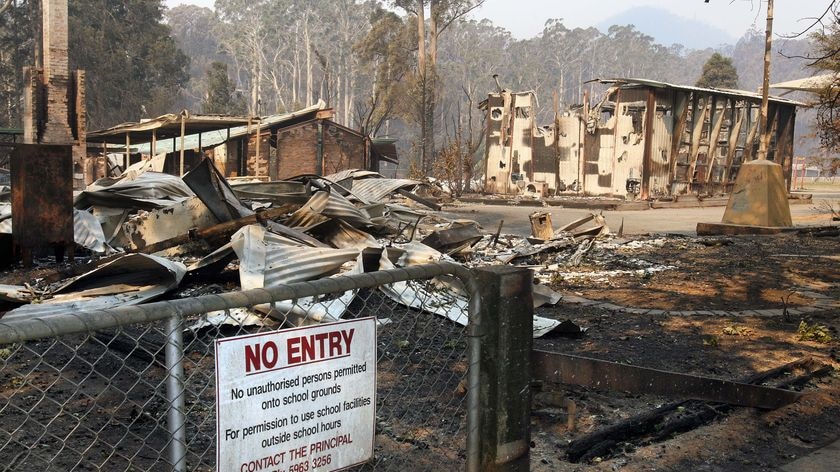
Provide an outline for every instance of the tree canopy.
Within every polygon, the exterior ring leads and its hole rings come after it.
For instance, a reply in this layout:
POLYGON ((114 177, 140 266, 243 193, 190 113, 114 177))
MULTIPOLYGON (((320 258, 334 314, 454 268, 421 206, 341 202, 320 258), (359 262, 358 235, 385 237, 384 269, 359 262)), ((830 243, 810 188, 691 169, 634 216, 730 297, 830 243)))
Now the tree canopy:
MULTIPOLYGON (((817 103, 817 132, 823 146, 832 151, 840 151, 840 78, 836 78, 819 91, 817 103)), ((813 60, 812 65, 820 71, 840 74, 840 27, 834 25, 828 29, 813 34, 814 48, 812 55, 813 60)))
MULTIPOLYGON (((163 23, 163 6, 161 0, 75 0, 68 2, 70 67, 86 71, 86 99, 89 127, 93 129, 168 112, 189 79, 189 59, 179 50, 170 34, 169 27, 163 23)), ((40 22, 37 2, 32 0, 18 0, 0 18, 0 85, 4 108, 0 116, 0 126, 20 126, 22 78, 22 67, 34 64, 34 42, 40 22)))
POLYGON ((738 87, 738 73, 736 68, 733 64, 732 58, 724 56, 716 52, 705 62, 700 78, 696 81, 696 86, 707 88, 728 88, 733 89, 738 87))
POLYGON ((241 95, 236 92, 235 86, 230 80, 228 74, 228 65, 222 62, 217 61, 210 64, 206 72, 207 78, 207 90, 202 105, 202 113, 217 114, 240 115, 245 113, 245 103, 241 95))

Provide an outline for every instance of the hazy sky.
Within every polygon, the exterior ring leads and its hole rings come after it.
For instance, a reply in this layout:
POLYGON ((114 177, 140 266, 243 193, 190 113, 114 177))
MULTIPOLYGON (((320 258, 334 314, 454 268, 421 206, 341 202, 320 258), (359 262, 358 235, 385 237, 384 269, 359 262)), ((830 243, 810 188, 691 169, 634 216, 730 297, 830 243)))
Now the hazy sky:
MULTIPOLYGON (((563 18, 567 27, 585 27, 592 26, 618 13, 636 6, 647 5, 662 7, 682 16, 704 22, 722 29, 736 39, 755 23, 759 30, 764 30, 766 5, 760 0, 710 0, 709 4, 700 0, 487 0, 485 4, 473 13, 474 18, 486 17, 494 23, 507 29, 517 38, 526 38, 534 36, 540 32, 546 20, 550 18, 563 18)), ((774 33, 783 34, 799 31, 813 22, 804 18, 820 16, 831 0, 779 0, 775 2, 774 33)), ((165 0, 169 7, 186 2, 213 8, 214 0, 165 0)))

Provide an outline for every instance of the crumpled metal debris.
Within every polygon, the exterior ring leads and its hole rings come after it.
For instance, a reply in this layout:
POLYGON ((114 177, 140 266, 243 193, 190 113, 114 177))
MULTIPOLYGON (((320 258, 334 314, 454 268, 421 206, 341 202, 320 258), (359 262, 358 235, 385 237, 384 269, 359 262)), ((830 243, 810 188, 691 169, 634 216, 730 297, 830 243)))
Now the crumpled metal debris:
MULTIPOLYGON (((353 249, 315 248, 303 246, 296 242, 271 232, 259 225, 252 225, 241 228, 232 238, 232 247, 240 261, 239 269, 241 286, 243 290, 276 286, 282 284, 312 280, 333 274, 346 263, 355 260, 355 265, 347 273, 361 273, 362 265, 360 251, 353 249)), ((355 297, 356 291, 348 291, 336 297, 323 296, 302 298, 295 301, 283 301, 270 305, 262 305, 254 308, 293 325, 339 320, 355 297)))
MULTIPOLYGON (((100 221, 88 211, 74 210, 74 239, 76 244, 87 249, 97 254, 107 254, 113 252, 113 248, 108 245, 100 221)), ((0 204, 0 233, 12 234, 11 205, 4 204, 0 204)))
POLYGON ((103 178, 93 183, 75 197, 74 206, 78 209, 87 209, 93 206, 127 209, 140 209, 149 210, 168 206, 194 196, 194 194, 180 178, 169 174, 148 171, 137 174, 126 174, 118 178, 103 178))
POLYGON ((118 258, 63 284, 51 292, 52 298, 45 299, 36 304, 22 306, 8 312, 3 316, 3 320, 49 316, 53 314, 106 309, 118 306, 139 304, 161 296, 177 287, 186 273, 186 267, 181 263, 154 256, 142 254, 129 254, 118 258))

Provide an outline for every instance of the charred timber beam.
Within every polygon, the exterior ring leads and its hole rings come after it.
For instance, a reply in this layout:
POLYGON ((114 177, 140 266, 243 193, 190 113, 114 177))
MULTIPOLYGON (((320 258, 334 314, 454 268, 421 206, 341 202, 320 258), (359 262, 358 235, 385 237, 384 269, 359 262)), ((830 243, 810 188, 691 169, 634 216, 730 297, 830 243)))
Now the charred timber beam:
POLYGON ((532 361, 535 379, 557 383, 578 385, 609 390, 629 391, 633 393, 675 396, 766 409, 775 409, 796 401, 802 395, 797 392, 725 380, 640 367, 546 351, 534 350, 532 354, 532 361))

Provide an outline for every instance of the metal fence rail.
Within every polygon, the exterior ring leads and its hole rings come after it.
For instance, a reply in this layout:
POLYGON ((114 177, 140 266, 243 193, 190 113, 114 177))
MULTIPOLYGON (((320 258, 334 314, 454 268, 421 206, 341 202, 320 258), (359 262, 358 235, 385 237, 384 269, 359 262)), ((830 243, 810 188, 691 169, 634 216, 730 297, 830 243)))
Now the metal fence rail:
MULTIPOLYGON (((478 381, 477 369, 470 369, 470 349, 477 349, 476 338, 468 335, 468 328, 427 312, 441 301, 432 299, 433 278, 450 274, 471 285, 470 274, 457 264, 435 264, 326 279, 271 288, 210 295, 95 312, 68 313, 42 318, 0 322, 0 468, 7 470, 216 470, 214 339, 277 329, 284 318, 299 319, 307 297, 317 296, 336 301, 349 290, 356 293, 346 307, 345 317, 374 316, 391 321, 377 329, 377 405, 375 459, 360 470, 421 470, 462 469, 467 457, 467 402, 473 405, 472 429, 477 427, 477 389, 468 387, 478 381), (272 321, 262 326, 243 324, 236 309, 266 304, 272 309, 272 321), (398 302, 378 288, 391 284, 411 292, 417 310, 398 302), (209 314, 229 323, 198 328, 193 324, 209 314)), ((469 315, 462 306, 464 320, 469 315)))

